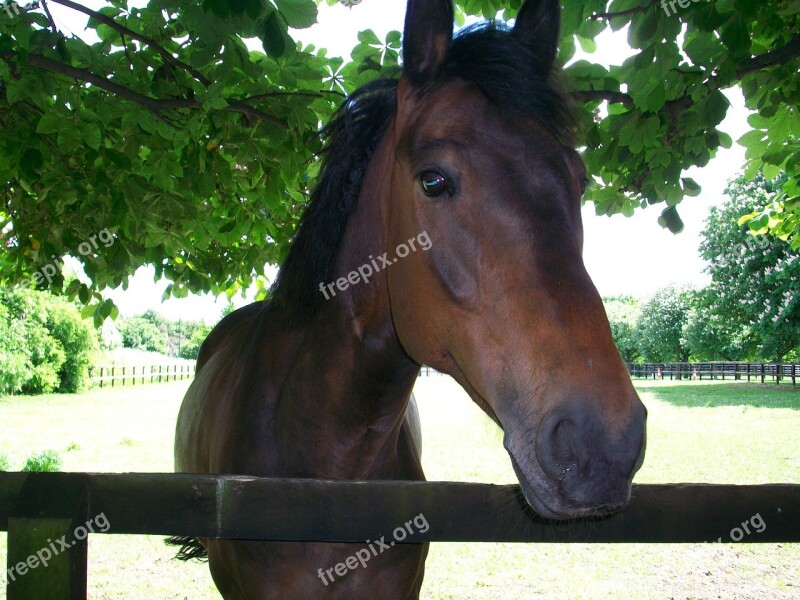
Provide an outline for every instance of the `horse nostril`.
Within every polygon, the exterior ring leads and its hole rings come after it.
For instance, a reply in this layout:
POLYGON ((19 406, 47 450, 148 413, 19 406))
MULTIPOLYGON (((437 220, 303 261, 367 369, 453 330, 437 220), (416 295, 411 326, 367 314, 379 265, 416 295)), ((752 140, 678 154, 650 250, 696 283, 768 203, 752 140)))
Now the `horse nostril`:
POLYGON ((578 458, 573 438, 574 426, 570 420, 556 418, 545 423, 540 431, 537 443, 537 454, 541 466, 549 476, 560 481, 569 475, 574 476, 578 466, 578 458))

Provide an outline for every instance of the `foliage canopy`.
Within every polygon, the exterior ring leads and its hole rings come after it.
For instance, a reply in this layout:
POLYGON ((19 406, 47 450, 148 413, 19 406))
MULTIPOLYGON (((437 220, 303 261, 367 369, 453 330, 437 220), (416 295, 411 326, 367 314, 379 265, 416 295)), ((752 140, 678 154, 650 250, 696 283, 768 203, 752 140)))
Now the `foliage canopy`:
MULTIPOLYGON (((124 284, 139 266, 150 265, 172 282, 166 294, 181 297, 191 292, 233 293, 256 282, 263 290, 265 264, 281 262, 317 174, 320 123, 327 121, 346 93, 379 76, 397 72, 402 34, 394 30, 381 40, 371 31, 363 31, 349 61, 327 56, 326 50, 293 42, 290 31, 315 23, 320 0, 211 0, 200 3, 152 0, 143 6, 108 0, 96 11, 72 0, 45 0, 0 13, 0 184, 5 201, 0 208, 0 236, 7 251, 0 257, 0 284, 28 284, 78 297, 99 322, 118 313, 101 291, 124 284), (58 28, 48 7, 56 4, 88 17, 87 33, 80 38, 58 28), (60 259, 68 255, 78 260, 90 281, 64 281, 60 259), (251 50, 243 40, 260 38, 261 50, 251 50)), ((704 166, 720 146, 730 146, 732 139, 717 129, 729 106, 721 90, 740 85, 750 109, 752 130, 739 141, 748 147, 748 177, 762 170, 770 177, 782 169, 789 174, 773 204, 754 217, 760 225, 798 246, 800 148, 799 3, 734 0, 695 3, 668 16, 658 0, 564 1, 560 59, 568 64, 578 47, 593 53, 598 35, 607 29, 626 34, 633 55, 610 69, 587 59, 570 62, 565 82, 577 103, 585 161, 594 181, 587 194, 600 214, 630 213, 647 204, 665 204, 660 222, 675 232, 683 227, 675 207, 687 196, 698 196, 701 187, 682 173, 691 166, 704 166)), ((457 0, 457 17, 513 18, 523 0, 457 0)))

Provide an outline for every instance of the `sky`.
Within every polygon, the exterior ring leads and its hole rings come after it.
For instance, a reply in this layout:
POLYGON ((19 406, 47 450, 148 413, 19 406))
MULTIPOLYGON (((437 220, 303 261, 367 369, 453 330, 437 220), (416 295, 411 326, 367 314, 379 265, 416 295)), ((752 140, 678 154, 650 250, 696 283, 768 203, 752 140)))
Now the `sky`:
MULTIPOLYGON (((677 207, 686 228, 676 235, 658 226, 657 219, 663 209, 663 204, 637 211, 632 217, 595 215, 593 203, 587 203, 582 210, 585 232, 584 255, 585 266, 602 296, 625 294, 644 298, 668 284, 704 285, 709 279, 703 272, 704 264, 698 254, 701 232, 710 207, 722 203, 727 181, 736 176, 744 164, 744 149, 735 143, 748 129, 746 121, 747 113, 738 89, 724 92, 731 103, 727 118, 718 128, 729 134, 734 141, 731 150, 721 149, 705 168, 688 170, 684 175, 692 178, 703 187, 700 196, 686 199, 677 207)), ((306 30, 293 32, 296 39, 328 49, 328 55, 347 56, 357 42, 357 32, 370 28, 382 39, 389 30, 402 30, 406 0, 363 0, 353 7, 321 5, 318 24, 306 30)), ((153 282, 152 268, 142 268, 131 280, 127 291, 116 290, 109 293, 124 316, 138 314, 147 309, 155 309, 171 319, 202 319, 214 323, 227 303, 226 297, 216 300, 209 295, 160 301, 167 282, 153 282)), ((626 42, 626 30, 615 32, 606 31, 597 38, 598 51, 588 56, 579 52, 574 59, 584 58, 605 64, 619 64, 632 53, 626 42)), ((236 296, 233 302, 239 307, 249 301, 236 296)), ((73 15, 65 15, 56 21, 69 23, 73 15)), ((74 23, 68 28, 78 34, 82 28, 74 23)))

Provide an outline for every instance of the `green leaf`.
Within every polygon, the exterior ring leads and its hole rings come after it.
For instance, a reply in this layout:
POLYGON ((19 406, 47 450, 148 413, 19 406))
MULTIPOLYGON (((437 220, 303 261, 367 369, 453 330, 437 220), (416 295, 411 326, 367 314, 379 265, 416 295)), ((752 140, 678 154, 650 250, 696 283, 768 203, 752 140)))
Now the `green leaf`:
POLYGON ((720 36, 722 41, 731 51, 734 55, 743 54, 749 49, 750 43, 750 36, 744 21, 740 14, 736 13, 731 18, 726 25, 722 29, 720 36))
POLYGON ((263 24, 262 29, 262 44, 266 53, 273 58, 279 58, 285 53, 286 45, 283 29, 279 23, 277 14, 273 12, 268 15, 263 24))
POLYGON ((677 211, 676 206, 670 206, 664 210, 658 220, 659 225, 667 229, 671 232, 676 234, 681 232, 684 228, 684 224, 677 211))
POLYGON ((701 192, 701 187, 691 178, 680 178, 683 185, 683 190, 685 195, 695 197, 693 196, 698 196, 701 192))
POLYGON ((382 45, 380 40, 372 29, 360 31, 357 35, 358 40, 362 44, 366 44, 372 46, 380 46, 382 45))
POLYGON ((89 147, 95 150, 99 150, 101 142, 101 131, 99 126, 93 123, 86 123, 83 129, 84 141, 89 147))
POLYGON ((36 132, 40 134, 48 134, 57 133, 64 125, 64 119, 57 113, 51 112, 43 115, 37 125, 36 132))
POLYGON ((653 112, 657 112, 662 109, 666 101, 666 90, 662 82, 657 82, 650 93, 648 95, 645 102, 647 109, 653 112))
POLYGON ((289 26, 296 29, 301 29, 309 27, 317 22, 318 11, 316 5, 313 0, 275 0, 276 5, 289 26))

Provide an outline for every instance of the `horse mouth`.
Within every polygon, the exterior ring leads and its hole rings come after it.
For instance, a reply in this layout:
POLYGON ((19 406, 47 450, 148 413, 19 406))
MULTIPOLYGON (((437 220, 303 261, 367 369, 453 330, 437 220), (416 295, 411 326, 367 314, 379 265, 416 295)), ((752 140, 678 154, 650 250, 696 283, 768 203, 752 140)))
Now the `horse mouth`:
MULTIPOLYGON (((577 518, 606 516, 616 513, 627 505, 627 500, 612 505, 606 504, 595 506, 574 506, 567 504, 555 494, 549 502, 544 499, 542 492, 537 491, 536 487, 521 468, 513 455, 509 452, 513 468, 517 476, 521 489, 526 501, 538 516, 545 519, 562 521, 577 518)), ((543 485, 539 487, 547 488, 543 485)))

